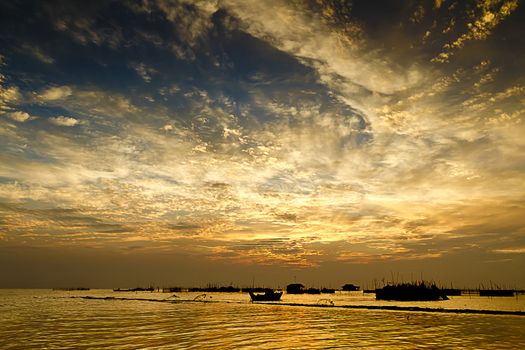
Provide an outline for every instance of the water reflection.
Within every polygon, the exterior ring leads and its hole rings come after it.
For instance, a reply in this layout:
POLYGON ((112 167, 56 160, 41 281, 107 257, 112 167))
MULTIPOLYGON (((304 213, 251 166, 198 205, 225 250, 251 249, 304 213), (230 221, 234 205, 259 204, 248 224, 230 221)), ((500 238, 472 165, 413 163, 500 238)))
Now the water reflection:
MULTIPOLYGON (((523 348, 525 317, 484 315, 440 314, 344 309, 328 307, 319 308, 278 305, 250 304, 248 296, 237 293, 225 295, 213 295, 212 302, 162 303, 134 300, 105 299, 73 299, 68 296, 92 295, 102 297, 112 296, 111 291, 93 291, 86 293, 34 291, 1 291, 0 348, 5 349, 48 348, 78 348, 82 347, 124 349, 146 348, 163 349, 181 348, 185 349, 250 348, 281 349, 372 348, 376 349, 431 348, 523 348)), ((137 293, 129 298, 169 298, 165 294, 137 293)), ((343 297, 337 295, 326 299, 336 304, 344 302, 343 297)), ((293 299, 304 302, 319 302, 319 295, 310 299, 293 299)), ((181 293, 177 299, 198 297, 199 293, 185 295, 181 293)), ((460 303, 468 304, 468 298, 460 303)))

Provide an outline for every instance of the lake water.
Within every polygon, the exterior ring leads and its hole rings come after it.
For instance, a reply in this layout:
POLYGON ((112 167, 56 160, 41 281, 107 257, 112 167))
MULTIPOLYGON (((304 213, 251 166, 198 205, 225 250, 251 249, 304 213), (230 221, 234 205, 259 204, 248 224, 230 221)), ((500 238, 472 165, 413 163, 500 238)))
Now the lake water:
POLYGON ((392 305, 455 309, 525 311, 525 296, 501 298, 491 298, 475 296, 452 297, 450 301, 407 303, 375 301, 373 294, 349 293, 314 295, 283 295, 281 305, 249 303, 249 296, 245 293, 186 293, 171 294, 154 292, 116 293, 109 290, 69 291, 34 290, 0 290, 0 349, 233 349, 331 349, 335 348, 388 349, 525 349, 525 316, 352 309, 339 307, 346 305, 392 305), (296 304, 319 305, 335 305, 326 307, 299 306, 296 304), (115 297, 119 299, 84 299, 85 296, 100 298, 115 297))

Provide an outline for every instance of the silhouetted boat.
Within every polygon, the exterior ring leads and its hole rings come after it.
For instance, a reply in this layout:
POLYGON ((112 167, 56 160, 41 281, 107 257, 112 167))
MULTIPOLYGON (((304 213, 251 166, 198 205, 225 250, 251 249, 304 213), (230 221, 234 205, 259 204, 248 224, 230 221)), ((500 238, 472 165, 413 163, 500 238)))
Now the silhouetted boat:
POLYGON ((284 292, 280 291, 267 290, 263 293, 259 293, 250 291, 249 294, 251 298, 252 301, 279 301, 283 293, 284 292))
MULTIPOLYGON (((286 289, 287 294, 321 294, 321 290, 320 289, 311 287, 312 288, 305 288, 304 284, 296 283, 292 283, 294 284, 289 284, 286 289)), ((327 289, 324 289, 329 293, 331 293, 331 291, 327 289)), ((332 291, 335 292, 335 290, 332 291)))
POLYGON ((342 290, 345 291, 359 291, 360 289, 360 287, 356 285, 352 284, 346 284, 342 286, 342 290))
POLYGON ((292 283, 294 284, 289 284, 286 289, 287 294, 304 294, 305 292, 304 285, 299 283, 292 283))

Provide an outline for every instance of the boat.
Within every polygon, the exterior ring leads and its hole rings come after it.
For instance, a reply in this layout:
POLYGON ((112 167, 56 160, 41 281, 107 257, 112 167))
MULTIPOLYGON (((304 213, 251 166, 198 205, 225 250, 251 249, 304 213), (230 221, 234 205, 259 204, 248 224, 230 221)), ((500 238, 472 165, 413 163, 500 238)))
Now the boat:
POLYGON ((360 290, 360 286, 355 285, 351 283, 348 283, 342 286, 342 288, 343 291, 358 291, 360 290))
POLYGON ((260 292, 254 292, 250 291, 249 293, 252 302, 255 301, 279 301, 283 293, 282 291, 267 290, 262 293, 260 292))
POLYGON ((289 284, 286 289, 287 294, 303 294, 306 292, 305 287, 303 284, 297 283, 292 283, 294 284, 289 284))

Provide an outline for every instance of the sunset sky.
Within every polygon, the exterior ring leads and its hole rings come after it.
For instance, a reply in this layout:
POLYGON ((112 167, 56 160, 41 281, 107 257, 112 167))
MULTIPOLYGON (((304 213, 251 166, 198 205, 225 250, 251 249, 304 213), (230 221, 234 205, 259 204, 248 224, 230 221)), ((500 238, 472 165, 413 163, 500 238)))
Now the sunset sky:
POLYGON ((396 278, 407 280, 421 277, 462 287, 492 283, 525 289, 525 10, 519 0, 439 1, 234 0, 172 1, 1 1, 0 6, 0 287, 183 285, 217 283, 282 285, 295 281, 318 286, 396 278))

